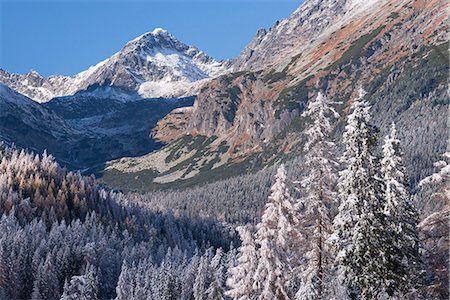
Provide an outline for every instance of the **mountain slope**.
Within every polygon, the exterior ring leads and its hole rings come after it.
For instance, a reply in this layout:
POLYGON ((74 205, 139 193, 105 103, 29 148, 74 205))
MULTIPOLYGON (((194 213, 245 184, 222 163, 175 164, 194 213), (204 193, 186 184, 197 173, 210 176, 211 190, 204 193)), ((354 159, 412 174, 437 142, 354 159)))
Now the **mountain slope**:
POLYGON ((15 144, 19 146, 41 151, 45 148, 54 149, 54 155, 65 157, 61 150, 60 145, 69 142, 74 141, 79 132, 69 127, 65 121, 50 110, 38 104, 32 100, 16 92, 3 84, 0 84, 0 139, 15 144))
POLYGON ((160 148, 162 144, 149 136, 151 131, 157 122, 173 109, 186 106, 192 105, 194 98, 190 97, 178 99, 139 99, 131 101, 125 101, 120 98, 106 96, 104 91, 95 96, 88 92, 80 92, 74 95, 54 99, 43 105, 65 120, 68 126, 82 133, 78 141, 68 149, 68 160, 75 169, 90 169, 107 161, 125 156, 136 156, 143 155, 160 148))
POLYGON ((72 95, 79 91, 85 90, 92 86, 113 86, 133 93, 137 91, 142 98, 150 98, 165 97, 169 98, 195 95, 202 84, 209 79, 228 72, 229 63, 217 61, 195 47, 187 45, 179 41, 171 34, 165 30, 158 28, 153 31, 144 34, 129 42, 118 52, 109 58, 86 70, 72 77, 60 76, 52 76, 45 78, 34 71, 23 75, 9 73, 0 69, 0 81, 23 94, 39 102, 45 102, 55 97, 72 95))
POLYGON ((109 160, 127 156, 143 155, 161 147, 160 143, 148 136, 150 132, 157 122, 174 108, 192 105, 195 98, 191 97, 180 99, 144 99, 129 101, 104 95, 120 95, 118 91, 103 91, 96 96, 89 92, 80 92, 73 96, 58 98, 44 104, 39 104, 0 83, 0 139, 9 143, 13 143, 22 148, 28 148, 40 153, 46 149, 63 165, 72 169, 88 169, 104 163, 109 160))
POLYGON ((448 69, 448 44, 446 40, 446 9, 448 5, 443 1, 403 0, 346 1, 313 0, 305 2, 290 18, 278 23, 266 33, 261 30, 233 66, 240 71, 214 79, 202 88, 193 107, 182 113, 177 111, 160 121, 156 128, 164 130, 164 134, 154 133, 170 144, 156 153, 143 157, 113 162, 107 165, 105 179, 114 178, 114 183, 138 173, 150 173, 147 183, 177 186, 218 179, 212 173, 228 176, 262 167, 280 159, 285 159, 302 152, 302 131, 306 121, 300 115, 307 101, 321 90, 334 100, 342 102, 338 108, 342 115, 334 131, 334 138, 339 139, 349 103, 360 85, 368 91, 367 98, 371 104, 375 122, 383 132, 393 120, 398 124, 400 135, 406 147, 406 160, 413 184, 431 171, 433 160, 445 149, 448 136, 446 119, 448 107, 446 88, 448 69), (162 161, 170 167, 161 169, 162 161))

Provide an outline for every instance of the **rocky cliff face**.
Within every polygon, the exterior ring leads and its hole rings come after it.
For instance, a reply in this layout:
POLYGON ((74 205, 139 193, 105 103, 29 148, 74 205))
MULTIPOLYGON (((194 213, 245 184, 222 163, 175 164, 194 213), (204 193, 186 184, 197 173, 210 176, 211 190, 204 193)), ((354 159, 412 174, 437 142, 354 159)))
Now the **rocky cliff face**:
POLYGON ((90 68, 72 77, 58 76, 52 76, 45 78, 35 71, 22 75, 9 73, 0 69, 0 82, 39 102, 45 102, 55 97, 60 96, 72 95, 79 91, 83 91, 93 86, 111 86, 125 90, 131 93, 136 92, 144 98, 168 97, 166 98, 195 95, 201 86, 209 79, 228 72, 229 68, 229 62, 218 62, 195 47, 187 45, 179 41, 168 31, 158 28, 139 37, 127 43, 118 53, 90 68))
POLYGON ((0 83, 0 139, 9 143, 13 143, 20 147, 36 150, 40 152, 45 148, 52 148, 54 155, 61 155, 65 157, 62 145, 68 142, 73 142, 80 133, 76 130, 72 128, 60 117, 50 110, 44 107, 4 85, 0 83), (21 139, 15 139, 18 135, 21 139))
POLYGON ((193 109, 192 107, 182 107, 176 109, 172 111, 164 118, 164 122, 158 122, 151 132, 151 136, 157 140, 167 144, 185 135, 187 125, 193 109))
MULTIPOLYGON (((237 73, 214 80, 204 88, 198 97, 187 127, 189 133, 195 132, 207 136, 216 135, 220 137, 226 135, 228 141, 237 142, 253 147, 270 141, 298 115, 305 103, 318 89, 327 90, 331 97, 348 100, 355 87, 360 85, 370 90, 375 80, 383 80, 386 86, 398 84, 394 79, 413 58, 418 62, 422 59, 415 56, 422 51, 425 56, 434 46, 445 42, 445 28, 442 2, 408 1, 375 1, 363 11, 362 1, 308 1, 288 19, 281 22, 268 32, 274 38, 264 38, 268 45, 261 42, 259 47, 268 53, 274 52, 271 68, 258 72, 237 73), (290 46, 284 46, 287 40, 296 43, 289 37, 298 33, 302 38, 297 43, 300 52, 290 52, 286 50, 290 46), (337 16, 341 15, 338 28, 331 20, 330 12, 336 12, 337 16), (310 49, 304 46, 303 39, 309 39, 314 44, 321 43, 310 49), (275 46, 281 45, 284 53, 276 52, 275 46), (243 139, 242 135, 247 135, 248 139, 243 139)), ((243 65, 238 62, 238 66, 246 66, 251 69, 258 69, 266 64, 265 55, 257 55, 259 61, 251 59, 243 65)))
POLYGON ((357 15, 361 10, 361 5, 356 5, 355 0, 311 0, 305 2, 288 18, 284 20, 278 21, 268 30, 260 29, 254 38, 237 59, 233 66, 236 71, 245 70, 259 70, 268 68, 286 61, 296 53, 303 52, 302 50, 314 44, 317 39, 328 30, 330 30, 330 25, 337 23, 343 23, 348 18, 355 14, 352 10, 356 10, 357 15))
MULTIPOLYGON (((288 155, 301 152, 302 132, 306 121, 299 116, 306 102, 320 90, 333 99, 343 103, 339 108, 343 116, 336 125, 335 138, 339 138, 349 102, 360 85, 368 91, 367 97, 372 106, 374 119, 382 131, 393 121, 397 123, 406 148, 408 166, 416 178, 412 178, 412 183, 430 170, 432 159, 446 148, 447 132, 446 116, 448 107, 446 89, 448 70, 448 44, 446 40, 447 25, 445 12, 449 4, 444 1, 407 0, 399 1, 390 0, 352 1, 312 0, 306 2, 288 19, 278 22, 269 31, 261 30, 235 63, 234 68, 241 71, 214 79, 202 88, 190 113, 183 117, 183 126, 169 130, 174 137, 191 136, 203 136, 215 138, 218 145, 226 145, 226 153, 220 152, 221 161, 226 160, 228 164, 235 164, 258 156, 259 165, 263 165, 279 158, 280 154, 288 155)), ((171 115, 158 123, 158 128, 169 128, 164 125, 171 115)), ((184 178, 176 175, 174 180, 184 178)), ((189 161, 194 167, 197 162, 189 161)))
POLYGON ((239 146, 243 151, 257 148, 261 150, 265 143, 269 142, 275 134, 290 123, 293 117, 299 113, 299 108, 289 111, 284 111, 277 115, 271 100, 282 88, 281 84, 270 85, 265 82, 263 73, 247 73, 230 76, 222 76, 203 88, 194 106, 186 128, 187 133, 194 135, 217 136, 229 142, 234 147, 239 146))

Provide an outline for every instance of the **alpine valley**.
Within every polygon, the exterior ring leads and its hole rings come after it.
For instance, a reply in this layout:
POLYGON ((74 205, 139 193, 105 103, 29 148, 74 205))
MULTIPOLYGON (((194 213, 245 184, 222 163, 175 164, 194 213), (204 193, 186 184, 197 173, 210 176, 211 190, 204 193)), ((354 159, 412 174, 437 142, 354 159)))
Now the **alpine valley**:
POLYGON ((58 75, 44 77, 35 71, 16 75, 0 68, 0 213, 0 299, 237 299, 241 300, 306 299, 448 299, 450 189, 449 110, 448 83, 449 68, 448 15, 450 3, 444 0, 305 0, 288 18, 276 22, 270 29, 261 28, 237 58, 219 62, 194 46, 186 45, 161 27, 127 42, 118 53, 72 77, 58 75))

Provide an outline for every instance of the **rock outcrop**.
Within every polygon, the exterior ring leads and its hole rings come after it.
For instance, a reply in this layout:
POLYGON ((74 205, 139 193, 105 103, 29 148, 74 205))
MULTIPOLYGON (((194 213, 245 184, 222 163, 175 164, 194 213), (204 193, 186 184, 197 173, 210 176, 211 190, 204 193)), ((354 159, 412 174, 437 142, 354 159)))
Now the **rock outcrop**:
MULTIPOLYGON (((257 157, 260 166, 302 151, 302 132, 307 121, 300 115, 307 101, 320 90, 342 105, 336 106, 343 116, 338 120, 334 133, 337 140, 340 136, 348 107, 359 86, 368 90, 367 99, 371 104, 375 122, 383 132, 392 121, 396 122, 405 145, 406 159, 410 173, 415 175, 410 179, 412 184, 429 171, 434 157, 445 150, 448 137, 446 118, 448 107, 446 88, 448 73, 448 52, 446 14, 449 4, 444 1, 406 0, 373 0, 369 1, 353 0, 311 0, 305 2, 290 18, 276 23, 269 31, 259 30, 256 37, 235 62, 234 67, 236 72, 213 79, 200 90, 194 105, 187 115, 183 115, 183 125, 170 132, 172 137, 195 136, 215 137, 216 143, 226 143, 228 164, 233 164, 257 157)), ((170 114, 159 123, 154 136, 158 136, 158 128, 165 128, 164 123, 171 118, 170 114)))
POLYGON ((93 86, 110 86, 128 91, 133 95, 136 91, 144 98, 153 98, 162 97, 169 98, 195 95, 203 84, 210 79, 229 72, 230 63, 226 61, 222 62, 217 61, 195 47, 187 45, 179 41, 171 34, 165 30, 158 28, 153 31, 144 34, 129 42, 118 52, 109 58, 86 70, 72 77, 60 76, 52 76, 45 78, 34 71, 23 75, 9 73, 4 70, 0 70, 0 82, 12 88, 38 102, 46 102, 56 97, 72 95, 80 91, 86 90, 93 86))

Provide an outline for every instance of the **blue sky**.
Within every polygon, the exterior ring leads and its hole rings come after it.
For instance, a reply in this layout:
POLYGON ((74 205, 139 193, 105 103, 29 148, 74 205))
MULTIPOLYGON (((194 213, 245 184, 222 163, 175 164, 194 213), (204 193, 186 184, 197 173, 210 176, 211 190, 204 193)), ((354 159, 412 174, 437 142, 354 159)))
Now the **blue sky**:
POLYGON ((0 0, 0 67, 10 72, 25 73, 33 69, 46 76, 53 74, 72 75, 79 72, 119 51, 126 42, 157 27, 161 27, 168 30, 180 40, 188 44, 194 45, 216 58, 221 59, 236 57, 252 38, 258 28, 263 27, 268 28, 274 24, 276 20, 287 17, 301 4, 302 0, 214 0, 118 1, 97 0, 85 1, 70 1, 64 0, 42 1, 0 0))

